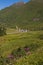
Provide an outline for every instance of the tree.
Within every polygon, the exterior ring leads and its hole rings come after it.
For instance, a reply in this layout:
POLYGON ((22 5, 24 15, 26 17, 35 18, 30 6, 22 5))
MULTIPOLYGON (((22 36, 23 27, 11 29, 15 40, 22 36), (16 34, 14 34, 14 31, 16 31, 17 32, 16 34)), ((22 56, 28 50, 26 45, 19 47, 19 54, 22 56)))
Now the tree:
POLYGON ((0 26, 0 36, 6 35, 6 28, 4 26, 0 26))

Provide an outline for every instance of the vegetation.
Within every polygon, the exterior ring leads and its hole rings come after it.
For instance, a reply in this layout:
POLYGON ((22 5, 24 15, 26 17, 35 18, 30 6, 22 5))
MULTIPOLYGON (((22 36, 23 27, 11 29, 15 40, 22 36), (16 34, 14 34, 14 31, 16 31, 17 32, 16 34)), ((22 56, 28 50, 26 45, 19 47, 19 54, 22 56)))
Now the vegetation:
POLYGON ((43 31, 29 31, 31 32, 23 33, 17 33, 10 35, 12 34, 0 37, 0 64, 3 65, 8 65, 6 64, 11 65, 9 64, 18 65, 24 65, 22 64, 26 65, 24 64, 31 65, 43 65, 43 39, 38 38, 41 36, 39 35, 43 35, 43 31))
POLYGON ((0 24, 2 24, 6 25, 7 29, 6 31, 5 27, 1 26, 0 27, 0 65, 43 65, 43 0, 29 0, 31 1, 27 3, 20 6, 21 5, 17 6, 18 5, 14 4, 11 6, 4 9, 0 11, 0 24), (25 30, 29 30, 26 32, 17 32, 19 31, 14 28, 20 29, 23 30, 21 29, 25 30), (12 29, 13 28, 15 29, 12 29))
POLYGON ((0 36, 6 35, 6 31, 5 27, 1 26, 0 27, 0 36))
POLYGON ((17 25, 20 29, 21 28, 32 30, 43 30, 43 1, 42 0, 38 1, 40 0, 29 0, 31 1, 19 7, 15 5, 17 4, 14 4, 11 6, 1 10, 0 13, 0 23, 4 23, 7 27, 15 28, 17 25))

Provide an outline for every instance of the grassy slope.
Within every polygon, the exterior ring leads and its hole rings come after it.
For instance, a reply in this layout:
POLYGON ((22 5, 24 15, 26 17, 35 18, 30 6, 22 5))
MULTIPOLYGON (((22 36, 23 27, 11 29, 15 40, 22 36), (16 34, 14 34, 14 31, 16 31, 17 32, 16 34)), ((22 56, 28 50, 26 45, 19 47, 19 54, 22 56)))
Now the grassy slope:
MULTIPOLYGON (((30 31, 32 32, 24 33, 17 33, 12 35, 8 35, 1 37, 0 38, 0 52, 3 57, 7 57, 11 52, 12 50, 18 48, 18 47, 22 47, 26 45, 28 45, 31 49, 32 45, 33 47, 31 50, 31 54, 26 56, 27 57, 23 57, 17 60, 16 64, 13 65, 26 65, 24 64, 31 65, 37 65, 35 64, 40 65, 38 64, 43 62, 43 38, 41 39, 40 40, 40 35, 43 35, 43 31, 30 31)), ((42 64, 41 63, 41 65, 42 65, 42 64)))
MULTIPOLYGON (((33 1, 29 1, 31 2, 27 3, 22 6, 18 7, 14 5, 11 6, 2 10, 1 9, 0 16, 0 22, 3 23, 4 22, 7 26, 11 27, 15 27, 16 25, 20 27, 21 28, 26 28, 31 30, 35 30, 33 29, 37 30, 40 29, 38 28, 43 29, 43 2, 33 1), (41 20, 37 21, 37 20, 34 21, 32 20, 36 18, 41 20)), ((39 0, 41 1, 43 0, 39 0)))

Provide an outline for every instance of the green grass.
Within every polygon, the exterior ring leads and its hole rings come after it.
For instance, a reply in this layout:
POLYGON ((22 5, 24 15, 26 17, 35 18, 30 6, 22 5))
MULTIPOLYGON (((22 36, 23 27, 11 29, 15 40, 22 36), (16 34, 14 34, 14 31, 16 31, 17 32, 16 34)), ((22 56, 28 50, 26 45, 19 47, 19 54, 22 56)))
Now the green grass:
MULTIPOLYGON (((14 65, 27 65, 25 64, 30 65, 42 65, 43 63, 43 39, 40 39, 40 35, 43 35, 43 31, 29 31, 31 32, 23 33, 16 33, 11 35, 7 35, 0 37, 0 56, 1 54, 4 58, 8 56, 13 50, 18 48, 19 47, 25 47, 23 46, 28 45, 31 50, 30 49, 31 53, 31 54, 26 56, 20 57, 22 58, 17 59, 14 65)), ((12 60, 12 62, 13 62, 13 61, 12 60)))

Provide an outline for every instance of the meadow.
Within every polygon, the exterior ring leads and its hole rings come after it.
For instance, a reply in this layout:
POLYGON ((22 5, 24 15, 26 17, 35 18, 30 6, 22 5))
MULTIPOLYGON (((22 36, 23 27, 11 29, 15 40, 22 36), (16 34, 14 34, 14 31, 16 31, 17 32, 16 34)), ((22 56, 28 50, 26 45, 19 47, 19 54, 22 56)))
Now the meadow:
POLYGON ((7 65, 8 64, 8 65, 11 65, 12 64, 12 65, 26 65, 27 64, 27 65, 43 65, 43 31, 29 31, 29 32, 25 32, 25 33, 15 33, 15 34, 8 34, 4 36, 0 36, 0 59, 3 57, 4 60, 3 60, 4 61, 3 64, 2 64, 2 61, 0 60, 0 65, 7 65), (26 46, 28 46, 31 49, 29 50, 30 54, 24 55, 22 57, 16 59, 16 60, 12 59, 10 60, 10 63, 5 63, 5 58, 7 58, 12 52, 14 50, 14 53, 17 48, 22 48, 26 46), (1 57, 1 56, 3 56, 1 57))

